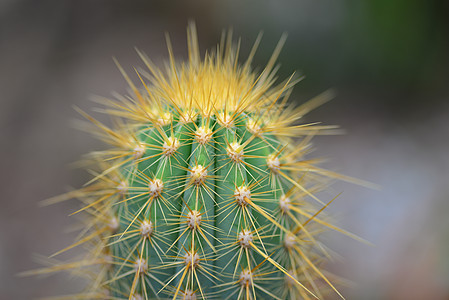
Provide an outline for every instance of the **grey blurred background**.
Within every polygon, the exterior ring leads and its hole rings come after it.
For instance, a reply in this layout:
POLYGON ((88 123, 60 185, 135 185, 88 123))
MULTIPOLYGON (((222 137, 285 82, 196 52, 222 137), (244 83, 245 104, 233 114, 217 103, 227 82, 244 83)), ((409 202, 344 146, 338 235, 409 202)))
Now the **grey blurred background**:
MULTIPOLYGON (((0 300, 27 299, 76 292, 83 284, 70 276, 51 276, 47 278, 17 278, 17 272, 39 267, 35 254, 49 255, 71 243, 75 235, 67 230, 76 221, 67 215, 78 207, 76 201, 44 208, 37 207, 39 201, 64 192, 70 187, 79 187, 90 177, 83 171, 68 166, 86 152, 102 148, 102 144, 88 135, 73 128, 72 121, 80 118, 71 106, 76 105, 88 111, 95 106, 89 99, 92 94, 109 96, 111 91, 126 93, 126 84, 110 58, 116 57, 127 70, 142 65, 133 48, 143 49, 154 61, 161 62, 167 58, 164 31, 170 32, 177 58, 185 58, 186 25, 189 19, 196 20, 202 51, 218 43, 222 29, 233 27, 236 36, 243 36, 242 54, 247 54, 259 31, 265 31, 254 65, 262 68, 282 33, 288 31, 289 37, 280 58, 282 79, 296 70, 308 77, 295 88, 292 99, 300 103, 329 88, 335 88, 338 93, 336 99, 311 113, 307 120, 341 125, 346 131, 345 135, 316 138, 316 155, 330 158, 324 166, 381 185, 383 190, 378 191, 343 183, 334 184, 333 192, 344 192, 328 210, 337 214, 340 226, 365 238, 377 246, 371 247, 337 234, 329 235, 328 244, 340 256, 328 269, 353 281, 353 285, 342 290, 348 299, 449 299, 449 88, 449 2, 432 0, 302 1, 70 1, 0 0, 0 202, 0 300)), ((78 253, 74 249, 68 256, 78 253)))

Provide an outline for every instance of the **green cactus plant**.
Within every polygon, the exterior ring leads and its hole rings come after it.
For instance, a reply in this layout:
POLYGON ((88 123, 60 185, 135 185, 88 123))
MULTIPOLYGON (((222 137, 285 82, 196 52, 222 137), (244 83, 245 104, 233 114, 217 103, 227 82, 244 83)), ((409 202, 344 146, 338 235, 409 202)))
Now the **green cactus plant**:
POLYGON ((83 244, 89 249, 87 256, 78 262, 60 265, 49 270, 91 268, 81 273, 90 277, 89 286, 74 299, 303 299, 322 298, 329 289, 341 296, 320 266, 329 255, 319 239, 319 233, 329 228, 348 234, 325 220, 321 213, 326 206, 315 194, 327 187, 327 177, 347 178, 317 167, 317 160, 305 158, 310 151, 310 140, 314 135, 327 133, 336 127, 298 122, 309 111, 333 97, 328 92, 297 108, 287 103, 292 87, 298 81, 292 77, 276 85, 276 60, 285 38, 281 39, 266 67, 258 74, 249 66, 260 40, 259 36, 245 64, 238 65, 238 47, 234 46, 231 35, 224 36, 217 49, 200 58, 195 26, 188 27, 188 63, 176 63, 168 41, 170 60, 164 70, 159 69, 142 53, 138 52, 149 71, 137 71, 140 83, 138 88, 118 64, 130 87, 130 95, 113 100, 102 99, 105 113, 114 117, 114 127, 109 128, 80 110, 96 127, 94 133, 111 146, 109 150, 93 152, 89 157, 93 177, 85 187, 48 201, 55 202, 70 198, 79 198, 84 206, 77 213, 85 213, 85 226, 78 241, 57 254, 83 244))

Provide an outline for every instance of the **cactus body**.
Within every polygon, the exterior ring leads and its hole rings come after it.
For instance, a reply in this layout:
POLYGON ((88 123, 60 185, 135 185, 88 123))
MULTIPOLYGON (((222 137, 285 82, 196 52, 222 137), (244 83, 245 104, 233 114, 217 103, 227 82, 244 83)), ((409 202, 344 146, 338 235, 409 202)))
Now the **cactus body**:
POLYGON ((80 240, 69 248, 82 244, 89 245, 89 254, 77 267, 91 266, 95 271, 87 291, 82 294, 84 298, 103 299, 307 299, 322 297, 326 289, 337 291, 319 267, 328 254, 317 238, 325 228, 337 229, 322 218, 320 213, 325 206, 314 194, 325 187, 325 177, 335 175, 317 167, 314 160, 304 158, 310 149, 310 138, 333 128, 311 124, 301 124, 297 121, 313 107, 325 101, 329 95, 325 94, 306 105, 294 108, 286 103, 294 82, 291 78, 276 85, 274 63, 284 40, 282 39, 264 70, 258 74, 252 71, 250 65, 256 46, 251 52, 249 59, 242 65, 237 64, 238 49, 233 47, 230 37, 202 60, 199 54, 195 28, 191 26, 188 31, 189 61, 182 64, 175 62, 169 43, 170 61, 165 70, 160 70, 147 58, 139 52, 149 71, 137 73, 142 83, 139 89, 119 66, 131 88, 131 95, 114 100, 104 99, 105 112, 116 117, 115 128, 108 128, 84 113, 97 127, 96 133, 113 148, 91 154, 94 177, 87 186, 69 194, 81 199, 84 205, 81 210, 89 216, 80 240))

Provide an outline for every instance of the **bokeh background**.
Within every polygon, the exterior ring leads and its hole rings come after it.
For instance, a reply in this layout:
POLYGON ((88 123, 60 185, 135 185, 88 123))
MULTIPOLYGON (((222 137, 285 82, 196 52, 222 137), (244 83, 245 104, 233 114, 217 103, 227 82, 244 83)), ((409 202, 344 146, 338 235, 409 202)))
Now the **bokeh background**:
POLYGON ((333 186, 335 193, 344 192, 328 210, 337 214, 340 226, 365 238, 376 245, 371 247, 337 234, 329 235, 328 244, 339 256, 328 268, 354 282, 342 292, 350 299, 449 299, 449 2, 433 0, 378 0, 356 1, 333 0, 283 1, 114 1, 70 1, 0 0, 0 13, 0 300, 28 299, 74 292, 83 284, 68 276, 60 275, 44 278, 19 278, 15 274, 39 266, 39 256, 49 255, 69 244, 75 236, 69 229, 75 220, 67 215, 79 206, 75 201, 44 208, 38 206, 39 201, 82 185, 89 177, 85 172, 68 166, 86 152, 102 148, 102 144, 88 135, 73 128, 73 120, 81 118, 73 109, 73 104, 89 111, 96 105, 87 99, 93 94, 109 96, 111 91, 126 93, 126 85, 111 58, 115 56, 130 73, 133 66, 142 66, 133 48, 139 47, 158 63, 168 58, 163 32, 170 32, 177 58, 186 58, 186 26, 189 19, 196 20, 202 50, 213 47, 219 39, 222 29, 233 28, 236 36, 243 36, 242 53, 246 55, 260 30, 265 32, 254 65, 264 66, 282 33, 287 32, 289 36, 280 58, 282 79, 295 71, 308 76, 295 89, 292 99, 300 103, 329 88, 334 88, 338 94, 334 100, 310 114, 308 120, 341 125, 347 134, 317 138, 315 155, 329 157, 326 167, 382 185, 381 191, 339 182, 333 186))

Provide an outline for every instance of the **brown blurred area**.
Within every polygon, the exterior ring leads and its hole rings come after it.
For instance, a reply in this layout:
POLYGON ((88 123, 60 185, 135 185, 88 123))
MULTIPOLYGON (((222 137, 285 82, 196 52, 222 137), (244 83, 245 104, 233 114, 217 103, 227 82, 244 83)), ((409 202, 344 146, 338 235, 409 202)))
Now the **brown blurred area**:
MULTIPOLYGON (((107 96, 113 91, 126 94, 126 85, 111 58, 116 57, 128 72, 132 72, 132 66, 142 66, 133 47, 141 49, 159 64, 167 58, 164 33, 169 32, 178 58, 185 58, 186 25, 189 19, 196 20, 202 51, 216 45, 223 29, 234 28, 235 36, 242 36, 242 53, 247 54, 259 31, 265 31, 254 65, 260 70, 283 32, 289 32, 289 37, 279 60, 282 65, 279 77, 286 77, 296 70, 308 77, 295 88, 292 100, 300 103, 329 88, 337 89, 337 98, 309 115, 307 120, 341 125, 347 134, 317 138, 315 155, 329 157, 325 167, 382 185, 380 192, 338 181, 330 193, 322 196, 330 199, 340 192, 344 193, 328 208, 338 216, 340 226, 372 242, 373 247, 362 244, 340 234, 328 233, 327 244, 340 258, 328 266, 331 271, 353 281, 353 286, 342 289, 348 299, 449 299, 449 293, 449 104, 449 6, 447 1, 387 0, 355 2, 347 1, 117 1, 66 1, 0 0, 0 185, 2 193, 0 211, 0 300, 27 299, 77 292, 84 283, 70 276, 18 277, 19 272, 39 267, 41 259, 70 244, 75 235, 70 229, 76 219, 67 216, 79 205, 74 201, 43 208, 38 205, 39 201, 82 185, 90 177, 85 172, 68 166, 87 152, 103 148, 102 144, 88 135, 73 128, 73 120, 81 118, 73 109, 74 104, 89 112, 96 106, 89 98, 92 94, 107 96)), ((62 258, 74 256, 79 250, 75 249, 62 258)), ((101 114, 94 114, 97 118, 107 121, 101 114)))

